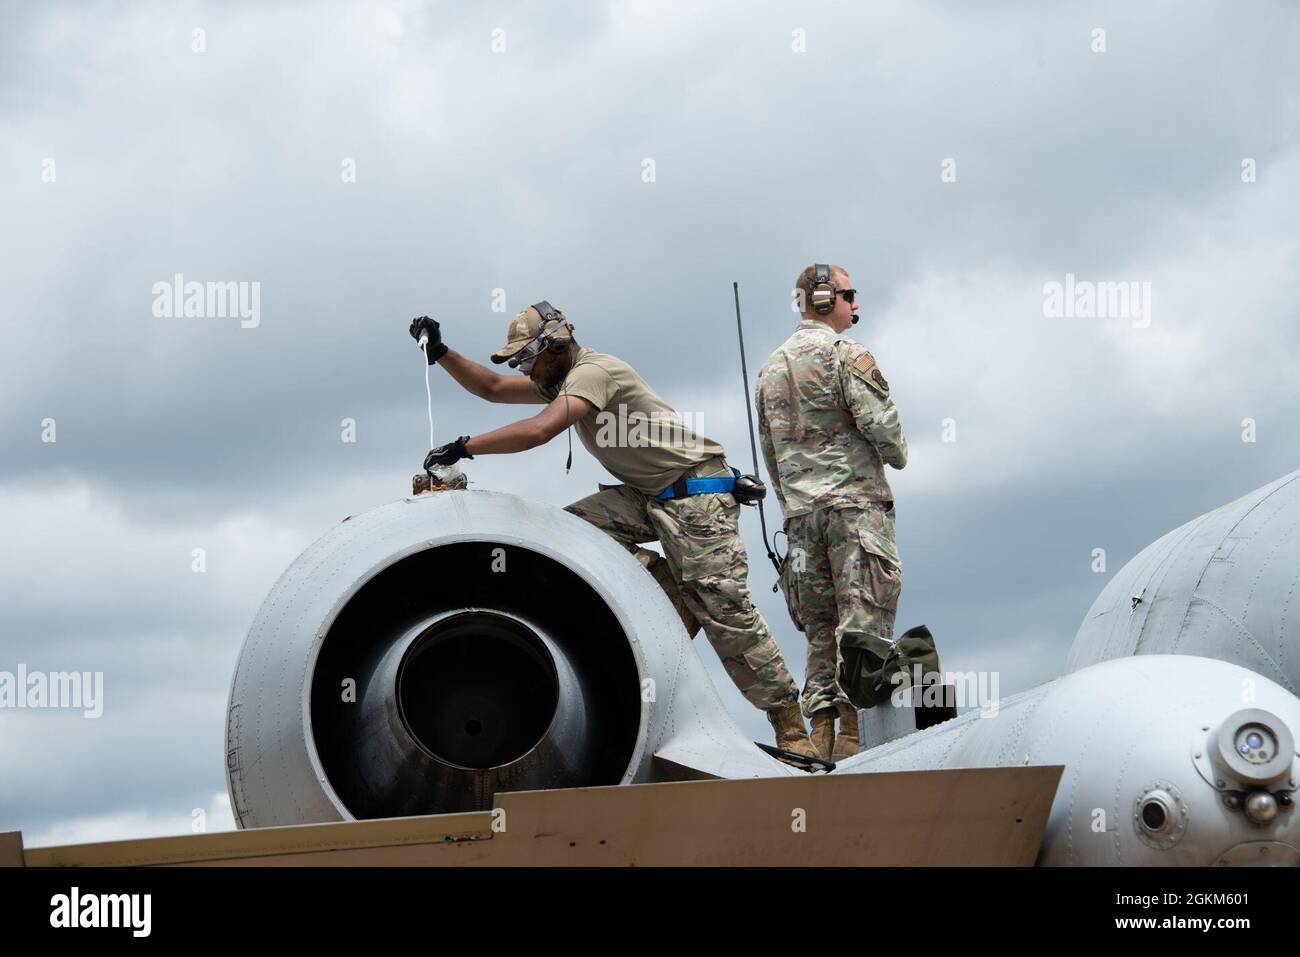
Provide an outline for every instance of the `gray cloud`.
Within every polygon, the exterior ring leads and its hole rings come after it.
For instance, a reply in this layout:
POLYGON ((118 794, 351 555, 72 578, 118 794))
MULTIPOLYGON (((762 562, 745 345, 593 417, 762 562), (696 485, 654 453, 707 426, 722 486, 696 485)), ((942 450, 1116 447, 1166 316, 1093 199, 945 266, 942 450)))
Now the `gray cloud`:
MULTIPOLYGON (((427 445, 420 358, 404 332, 411 315, 434 314, 460 352, 487 359, 513 310, 544 296, 566 309, 583 343, 623 356, 749 467, 729 287, 740 280, 752 370, 788 334, 790 281, 813 255, 845 263, 865 297, 857 334, 889 375, 913 444, 913 462, 895 481, 905 580, 899 624, 929 623, 950 667, 1002 670, 1004 695, 1055 675, 1086 606, 1123 561, 1166 529, 1294 469, 1300 188, 1300 17, 1289 3, 1060 7, 942 4, 600 4, 502 9, 378 2, 352 5, 47 5, 8 12, 0 40, 0 233, 5 249, 0 405, 0 515, 9 540, 0 561, 0 667, 102 667, 120 702, 97 723, 28 714, 0 755, 0 825, 51 830, 70 819, 101 819, 108 834, 186 815, 224 788, 220 750, 225 691, 244 627, 280 569, 334 521, 402 494, 427 445), (1153 322, 1046 319, 1041 286, 1064 277, 1152 282, 1153 322), (189 279, 261 282, 261 323, 153 317, 151 287, 179 272, 189 279), (1107 575, 1088 568, 1095 547, 1107 549, 1107 575), (44 418, 57 419, 58 443, 39 441, 44 418), (1106 28, 1107 53, 1089 51, 1093 28, 1106 28), (342 419, 357 420, 358 442, 340 442, 342 419), (1258 421, 1257 443, 1239 440, 1244 417, 1258 421), (193 28, 206 29, 207 53, 190 52, 193 28), (1240 181, 1245 157, 1258 162, 1258 182, 1240 181), (190 571, 196 547, 207 549, 208 572, 190 571), (491 311, 493 289, 505 289, 508 313, 491 311), (940 182, 944 159, 956 160, 957 182, 940 182), (807 53, 791 51, 793 30, 806 30, 807 53), (344 159, 356 160, 356 183, 340 180, 344 159), (56 161, 57 182, 41 182, 44 159, 56 161), (957 442, 941 441, 943 420, 956 421, 957 442)), ((563 504, 588 493, 603 474, 579 448, 568 478, 561 441, 513 459, 472 462, 475 483, 563 504)), ((433 370, 437 441, 505 423, 520 410, 480 404, 433 370)), ((752 587, 797 674, 803 649, 773 594, 754 515, 745 514, 752 587)), ((697 647, 735 716, 760 741, 769 733, 700 643, 697 647)))

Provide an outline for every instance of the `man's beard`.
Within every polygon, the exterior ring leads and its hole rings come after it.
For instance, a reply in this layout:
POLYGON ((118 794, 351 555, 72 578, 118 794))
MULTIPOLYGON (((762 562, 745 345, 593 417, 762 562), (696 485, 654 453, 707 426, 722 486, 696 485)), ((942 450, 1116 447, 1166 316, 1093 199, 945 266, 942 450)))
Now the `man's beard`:
POLYGON ((541 384, 542 389, 558 389, 567 376, 567 369, 560 366, 549 371, 545 376, 541 384))

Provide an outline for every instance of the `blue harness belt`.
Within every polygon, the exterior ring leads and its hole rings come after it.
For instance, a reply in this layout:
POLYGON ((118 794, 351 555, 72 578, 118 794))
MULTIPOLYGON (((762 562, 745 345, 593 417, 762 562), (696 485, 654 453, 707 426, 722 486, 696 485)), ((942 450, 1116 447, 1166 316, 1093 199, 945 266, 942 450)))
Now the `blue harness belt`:
POLYGON ((667 487, 656 496, 657 500, 665 501, 699 494, 718 493, 729 493, 734 490, 736 479, 741 474, 738 469, 732 468, 733 476, 694 477, 690 478, 679 477, 673 484, 667 487))

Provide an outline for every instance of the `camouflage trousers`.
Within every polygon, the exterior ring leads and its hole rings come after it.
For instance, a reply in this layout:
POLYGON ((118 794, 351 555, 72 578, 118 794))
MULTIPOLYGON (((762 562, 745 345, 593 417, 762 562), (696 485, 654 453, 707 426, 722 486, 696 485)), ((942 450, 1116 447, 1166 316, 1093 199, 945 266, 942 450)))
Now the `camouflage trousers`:
POLYGON ((808 639, 807 670, 801 705, 805 715, 849 701, 837 680, 842 642, 847 641, 882 663, 890 659, 897 605, 901 588, 901 570, 894 538, 894 512, 883 503, 872 506, 828 508, 789 518, 784 526, 790 545, 782 571, 782 584, 791 614, 808 639))
MULTIPOLYGON (((600 491, 569 506, 565 510, 598 527, 625 546, 654 575, 683 618, 689 634, 701 626, 727 672, 746 699, 764 711, 795 701, 798 691, 769 628, 753 603, 747 583, 747 553, 738 532, 739 506, 730 494, 701 494, 662 502, 628 486, 600 486, 600 491), (664 556, 638 545, 657 540, 662 545, 664 556)), ((718 458, 687 474, 731 475, 718 458)))

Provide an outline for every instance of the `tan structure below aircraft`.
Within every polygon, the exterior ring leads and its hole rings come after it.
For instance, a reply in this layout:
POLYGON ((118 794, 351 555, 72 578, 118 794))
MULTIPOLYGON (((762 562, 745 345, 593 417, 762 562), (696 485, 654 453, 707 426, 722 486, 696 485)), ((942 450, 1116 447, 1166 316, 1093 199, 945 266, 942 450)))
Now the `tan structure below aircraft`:
POLYGON ((1034 767, 737 781, 703 781, 500 794, 493 810, 418 817, 254 829, 203 835, 24 849, 14 835, 0 835, 0 865, 55 866, 572 866, 1031 865, 1035 859, 1062 768, 1034 767))

